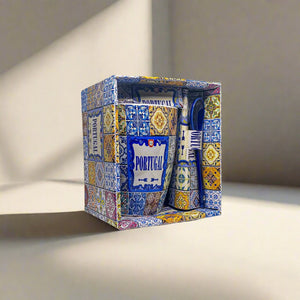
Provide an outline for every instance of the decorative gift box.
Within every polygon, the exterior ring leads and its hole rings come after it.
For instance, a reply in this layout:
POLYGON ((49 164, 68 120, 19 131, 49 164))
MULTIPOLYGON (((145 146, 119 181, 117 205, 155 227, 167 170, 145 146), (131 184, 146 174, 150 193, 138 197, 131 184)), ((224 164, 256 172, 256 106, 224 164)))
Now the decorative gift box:
POLYGON ((113 76, 83 90, 81 94, 82 104, 84 164, 85 200, 85 211, 121 230, 125 229, 189 221, 221 214, 221 103, 220 84, 200 81, 168 78, 113 76))

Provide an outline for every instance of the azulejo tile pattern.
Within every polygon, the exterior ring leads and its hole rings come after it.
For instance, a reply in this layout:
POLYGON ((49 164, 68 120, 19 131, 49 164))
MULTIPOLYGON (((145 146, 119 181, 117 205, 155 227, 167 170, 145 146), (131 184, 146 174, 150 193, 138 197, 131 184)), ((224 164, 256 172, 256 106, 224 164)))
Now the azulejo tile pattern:
POLYGON ((210 119, 220 118, 220 95, 213 95, 208 97, 207 97, 205 101, 205 118, 210 119))
POLYGON ((186 167, 180 167, 180 166, 176 168, 176 175, 175 173, 176 178, 175 187, 177 190, 181 190, 186 191, 190 190, 190 168, 186 167))
POLYGON ((104 135, 104 161, 107 162, 115 162, 115 136, 111 134, 107 134, 109 135, 104 135))
POLYGON ((167 111, 163 108, 165 107, 154 106, 150 106, 149 111, 150 109, 150 134, 153 135, 168 135, 169 133, 168 116, 167 111))
POLYGON ((218 167, 203 167, 202 169, 204 188, 210 190, 220 190, 220 168, 218 167))
POLYGON ((221 148, 220 143, 203 143, 203 159, 202 163, 203 165, 212 166, 220 166, 220 164, 221 152, 220 154, 221 148))
POLYGON ((170 79, 139 77, 119 77, 113 76, 103 81, 82 91, 82 100, 84 148, 85 196, 85 210, 96 217, 120 229, 126 229, 159 225, 192 220, 219 215, 221 211, 221 156, 220 88, 218 84, 186 80, 178 81, 170 79), (196 208, 199 202, 198 182, 195 161, 184 163, 180 166, 189 170, 189 188, 182 183, 187 190, 178 190, 174 180, 181 172, 172 175, 173 159, 176 147, 177 108, 158 106, 145 105, 141 103, 133 103, 137 100, 132 93, 132 85, 149 84, 153 87, 159 83, 164 84, 163 89, 175 90, 172 106, 182 107, 183 103, 181 86, 186 87, 195 94, 204 89, 206 111, 203 132, 203 167, 204 201, 205 208, 196 208), (148 193, 128 192, 127 135, 148 136, 152 134, 169 136, 168 157, 165 180, 162 192, 148 193), (92 140, 89 133, 89 116, 99 116, 97 131, 91 131, 96 138, 92 140), (89 156, 89 144, 99 152, 89 156), (166 206, 170 202, 174 207, 175 201, 183 211, 166 206), (167 181, 171 181, 168 188, 167 181), (207 88, 210 92, 205 92, 207 88))

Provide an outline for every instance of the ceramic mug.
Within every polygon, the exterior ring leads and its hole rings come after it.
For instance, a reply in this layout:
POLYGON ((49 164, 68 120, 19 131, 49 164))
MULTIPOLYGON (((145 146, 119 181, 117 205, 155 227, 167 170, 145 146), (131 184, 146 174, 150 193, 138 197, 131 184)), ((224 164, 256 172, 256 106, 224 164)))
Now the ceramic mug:
POLYGON ((120 165, 121 197, 121 207, 122 215, 140 216, 156 214, 162 209, 170 182, 173 168, 173 163, 176 150, 177 112, 176 107, 154 105, 136 104, 117 104, 118 116, 119 146, 120 165))

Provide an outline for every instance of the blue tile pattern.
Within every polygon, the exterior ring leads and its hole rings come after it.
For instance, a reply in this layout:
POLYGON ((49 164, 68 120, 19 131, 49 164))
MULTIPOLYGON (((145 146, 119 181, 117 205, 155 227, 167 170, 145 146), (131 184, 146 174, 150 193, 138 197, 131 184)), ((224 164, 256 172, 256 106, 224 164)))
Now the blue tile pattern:
POLYGON ((146 199, 146 195, 147 194, 138 192, 136 193, 129 193, 129 214, 132 215, 143 215, 143 211, 145 206, 146 199))
POLYGON ((206 143, 217 143, 221 141, 221 130, 220 132, 221 124, 220 119, 207 119, 209 120, 204 120, 203 131, 203 142, 206 143))

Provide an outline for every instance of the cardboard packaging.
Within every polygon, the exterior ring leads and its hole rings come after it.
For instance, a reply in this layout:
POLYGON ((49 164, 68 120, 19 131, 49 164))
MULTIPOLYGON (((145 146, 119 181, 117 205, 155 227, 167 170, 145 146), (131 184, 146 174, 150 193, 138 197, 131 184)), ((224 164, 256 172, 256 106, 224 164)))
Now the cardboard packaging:
POLYGON ((142 77, 113 76, 85 89, 81 93, 82 107, 85 193, 85 211, 121 230, 140 227, 144 227, 195 220, 221 214, 221 84, 201 81, 154 77, 142 77), (193 121, 200 123, 200 128, 191 128, 193 121), (200 105, 198 110, 193 110, 195 103, 200 105))

